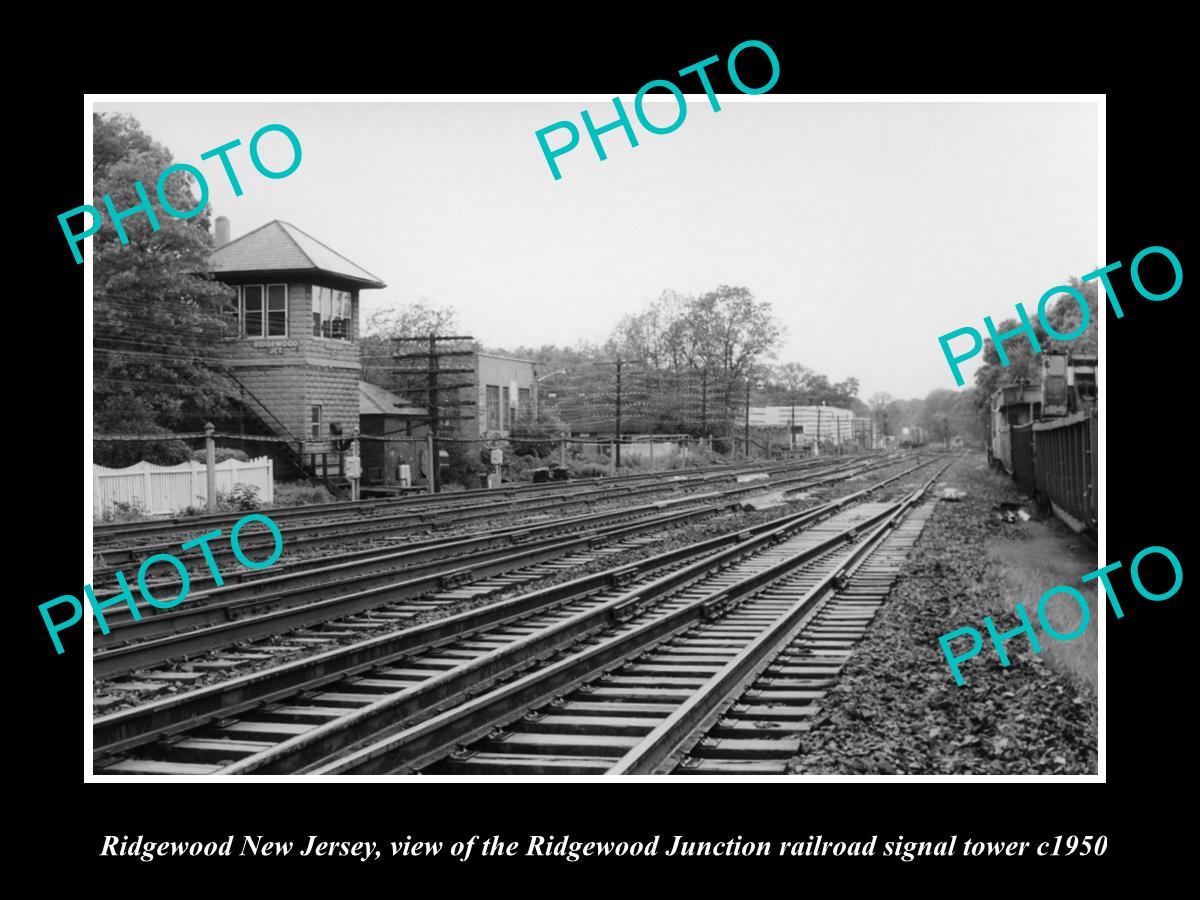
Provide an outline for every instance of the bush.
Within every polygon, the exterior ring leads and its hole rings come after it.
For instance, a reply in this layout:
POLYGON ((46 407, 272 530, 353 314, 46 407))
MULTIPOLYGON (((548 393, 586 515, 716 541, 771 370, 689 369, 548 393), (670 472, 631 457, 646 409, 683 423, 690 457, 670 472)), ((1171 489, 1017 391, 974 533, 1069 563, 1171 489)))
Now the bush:
POLYGON ((191 448, 182 440, 165 439, 157 441, 135 442, 118 442, 93 440, 93 463, 110 468, 125 468, 143 461, 155 464, 168 466, 186 462, 191 458, 191 448))
POLYGON ((548 432, 544 433, 536 430, 524 430, 519 432, 515 431, 510 434, 509 443, 510 452, 515 455, 536 457, 541 459, 556 458, 559 452, 560 445, 557 436, 548 432))
POLYGON ((334 502, 336 498, 323 486, 313 486, 303 482, 277 482, 274 487, 274 507, 286 507, 310 505, 323 503, 334 502))
POLYGON ((257 486, 241 483, 235 483, 229 493, 217 490, 217 508, 222 511, 254 511, 262 508, 262 503, 259 498, 259 490, 257 486))
MULTIPOLYGON (((215 450, 215 462, 220 463, 230 459, 243 462, 248 462, 250 458, 246 452, 237 448, 216 447, 215 450)), ((192 454, 192 460, 202 463, 206 463, 207 458, 205 448, 196 449, 192 454)))
POLYGON ((548 468, 549 461, 534 455, 517 455, 506 455, 505 470, 509 479, 514 482, 531 482, 533 478, 531 473, 533 469, 548 468))
POLYGON ((147 518, 149 514, 138 497, 129 502, 115 501, 103 511, 101 521, 105 523, 120 523, 137 521, 147 518))
POLYGON ((608 474, 608 467, 593 463, 583 462, 585 463, 572 462, 569 466, 573 475, 580 478, 602 477, 608 474))
POLYGON ((469 488, 478 488, 478 472, 489 471, 478 457, 478 452, 471 449, 471 445, 463 442, 447 440, 439 443, 440 449, 445 450, 448 456, 448 466, 443 472, 442 482, 444 486, 454 482, 469 488))

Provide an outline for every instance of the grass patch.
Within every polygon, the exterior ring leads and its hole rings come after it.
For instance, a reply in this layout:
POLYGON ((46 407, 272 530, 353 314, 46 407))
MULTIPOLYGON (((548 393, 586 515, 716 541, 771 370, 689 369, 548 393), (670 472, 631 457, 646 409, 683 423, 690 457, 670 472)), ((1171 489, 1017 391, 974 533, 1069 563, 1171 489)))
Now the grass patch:
POLYGON ((302 482, 275 482, 272 507, 290 507, 335 502, 336 498, 323 486, 312 485, 302 482))
MULTIPOLYGON (((991 606, 995 611, 1012 614, 1016 603, 1021 602, 1037 630, 1043 657, 1051 668, 1069 678, 1078 686, 1085 686, 1094 696, 1097 689, 1099 619, 1104 615, 1104 608, 1098 605, 1096 582, 1081 584, 1080 577, 1098 568, 1096 549, 1085 539, 1074 535, 1054 521, 1025 523, 1026 540, 993 537, 985 543, 991 581, 1003 590, 1002 597, 991 606), (1037 618, 1038 601, 1046 591, 1059 585, 1071 586, 1079 590, 1089 602, 1090 622, 1083 635, 1068 641, 1057 640, 1044 633, 1037 618)), ((1071 633, 1079 626, 1081 613, 1077 603, 1067 594, 1049 600, 1046 619, 1059 633, 1071 633)))

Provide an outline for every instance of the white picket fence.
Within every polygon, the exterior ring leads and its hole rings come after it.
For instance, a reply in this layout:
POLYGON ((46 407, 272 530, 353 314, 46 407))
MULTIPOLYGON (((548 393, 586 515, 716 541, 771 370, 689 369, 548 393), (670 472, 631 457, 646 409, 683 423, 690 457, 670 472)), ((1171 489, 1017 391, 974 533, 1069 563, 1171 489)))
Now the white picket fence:
MULTIPOLYGON (((172 466, 164 466, 143 462, 122 469, 113 469, 98 465, 93 466, 93 510, 95 518, 100 518, 117 503, 132 504, 152 515, 168 515, 180 512, 189 506, 204 507, 207 501, 207 476, 205 463, 193 461, 172 466)), ((246 462, 230 459, 216 464, 216 489, 228 493, 236 483, 258 487, 258 500, 268 504, 273 502, 273 461, 268 457, 261 457, 246 462)))

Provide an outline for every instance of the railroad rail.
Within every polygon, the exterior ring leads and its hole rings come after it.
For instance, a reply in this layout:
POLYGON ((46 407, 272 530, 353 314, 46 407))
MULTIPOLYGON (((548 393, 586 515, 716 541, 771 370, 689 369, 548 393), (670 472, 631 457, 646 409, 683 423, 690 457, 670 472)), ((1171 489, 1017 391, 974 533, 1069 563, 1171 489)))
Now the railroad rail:
MULTIPOLYGON (((567 509, 698 488, 724 480, 790 471, 823 470, 854 465, 861 457, 845 456, 812 460, 746 472, 734 470, 703 474, 656 478, 645 483, 598 488, 586 493, 481 503, 456 507, 451 512, 441 508, 382 513, 370 516, 299 524, 279 524, 284 540, 282 560, 296 559, 298 551, 316 549, 332 540, 343 541, 352 538, 377 539, 382 537, 460 528, 463 523, 490 520, 509 514, 530 515, 556 515, 567 509)), ((96 566, 94 578, 101 581, 113 577, 116 570, 132 561, 143 559, 154 553, 178 552, 179 540, 172 543, 133 545, 99 549, 93 554, 101 564, 96 566)), ((275 545, 274 539, 266 536, 266 529, 256 527, 256 532, 244 531, 239 542, 243 552, 252 557, 270 554, 275 545)), ((233 551, 224 541, 211 546, 213 560, 232 570, 233 551)), ((211 578, 203 557, 197 553, 188 555, 184 560, 200 579, 211 578)))
MULTIPOLYGON (((115 608, 106 637, 94 627, 94 680, 109 679, 164 662, 185 659, 238 643, 283 633, 370 610, 383 610, 387 615, 335 625, 333 635, 314 633, 302 636, 310 641, 345 636, 345 630, 378 630, 460 599, 474 598, 552 574, 566 566, 585 565, 606 554, 629 548, 633 536, 677 526, 734 507, 746 494, 763 489, 758 483, 585 517, 587 529, 573 537, 571 522, 540 526, 536 539, 529 528, 508 534, 509 541, 486 541, 483 548, 442 557, 423 549, 410 549, 281 574, 191 595, 185 605, 165 611, 146 604, 138 604, 144 618, 134 621, 127 607, 115 608)), ((771 490, 793 493, 845 480, 893 463, 876 461, 863 466, 840 467, 823 476, 793 475, 770 484, 771 490)), ((461 550, 464 542, 449 541, 450 550, 461 550)))
MULTIPOLYGON (((666 474, 698 474, 750 468, 744 465, 727 464, 704 467, 684 472, 637 473, 618 476, 597 476, 537 484, 529 483, 513 483, 496 488, 481 489, 354 501, 340 501, 293 507, 283 507, 271 510, 272 516, 283 520, 345 515, 351 518, 358 515, 374 515, 375 511, 427 506, 449 506, 474 500, 534 496, 541 493, 591 489, 601 485, 625 484, 656 479, 666 474)), ((202 532, 215 527, 230 527, 240 518, 238 513, 208 513, 195 516, 176 516, 129 523, 94 523, 93 530, 95 542, 118 541, 137 535, 171 534, 182 531, 202 532)))
MULTIPOLYGON (((847 571, 840 586, 815 599, 790 630, 780 633, 774 647, 754 661, 748 649, 740 651, 736 644, 713 647, 712 661, 728 670, 710 673, 704 661, 690 656, 694 674, 710 679, 691 702, 691 707, 673 723, 673 744, 664 739, 657 749, 647 735, 644 748, 629 754, 611 770, 614 774, 647 773, 681 775, 787 775, 789 761, 800 753, 802 741, 821 702, 887 598, 904 563, 935 508, 928 503, 914 509, 847 571)), ((688 642, 680 641, 671 650, 683 652, 688 642)))
MULTIPOLYGON (((511 484, 496 488, 413 495, 407 497, 324 503, 264 510, 280 525, 314 519, 348 521, 406 510, 435 510, 444 512, 480 503, 489 504, 530 500, 543 496, 597 493, 663 481, 701 480, 825 463, 829 456, 778 463, 724 464, 686 470, 668 470, 625 475, 582 478, 554 482, 511 484)), ((234 512, 171 517, 128 523, 93 523, 93 540, 96 547, 119 551, 123 547, 120 542, 138 537, 149 538, 182 535, 186 537, 195 536, 216 528, 230 528, 244 513, 234 512)), ((870 454, 851 454, 834 459, 850 459, 870 454)))
MULTIPOLYGON (((705 725, 734 702, 870 553, 877 549, 940 473, 898 502, 862 504, 733 565, 717 568, 673 594, 669 601, 652 606, 560 658, 430 718, 301 770, 314 774, 360 774, 422 771, 437 774, 649 774, 674 769, 681 753, 705 737, 705 725)), ((786 721, 796 708, 808 710, 832 682, 827 673, 800 672, 776 696, 792 705, 771 712, 786 721)), ((752 757, 763 739, 743 738, 737 749, 752 757)), ((625 603, 641 598, 633 591, 625 603)))
MULTIPOLYGON (((507 600, 256 672, 92 720, 97 772, 185 774, 303 771, 375 739, 389 728, 409 729, 447 704, 457 710, 466 698, 570 648, 655 611, 673 615, 680 607, 675 595, 696 581, 718 577, 721 570, 755 558, 865 499, 868 495, 929 464, 931 459, 848 496, 738 532, 672 550, 618 569, 588 575, 507 600)), ((877 516, 859 516, 859 524, 838 531, 843 542, 877 516)))

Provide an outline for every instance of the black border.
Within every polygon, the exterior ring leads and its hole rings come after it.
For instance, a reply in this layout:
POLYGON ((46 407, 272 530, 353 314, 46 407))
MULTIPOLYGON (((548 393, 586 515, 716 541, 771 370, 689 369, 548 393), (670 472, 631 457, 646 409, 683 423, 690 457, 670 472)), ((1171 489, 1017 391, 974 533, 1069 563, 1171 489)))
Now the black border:
MULTIPOLYGON (((1160 819, 1188 768, 1185 730, 1187 704, 1178 638, 1187 636, 1183 592, 1160 604, 1131 598, 1128 580, 1114 579, 1127 615, 1108 619, 1107 785, 1001 784, 880 784, 714 785, 668 790, 640 785, 307 786, 233 793, 190 785, 82 785, 79 631, 68 638, 61 659, 49 648, 35 604, 79 588, 64 535, 78 508, 77 406, 81 391, 70 356, 81 344, 55 327, 49 340, 28 336, 15 342, 23 363, 12 408, 34 412, 11 445, 22 465, 33 459, 35 476, 9 478, 18 495, 9 513, 23 520, 18 568, 27 581, 17 593, 26 656, 16 681, 25 723, 14 742, 23 752, 20 783, 33 787, 28 831, 59 866, 85 863, 122 886, 176 876, 187 861, 158 860, 151 864, 96 856, 104 833, 195 839, 257 832, 294 840, 311 833, 386 841, 407 834, 444 840, 471 835, 571 834, 583 840, 681 833, 700 839, 793 839, 818 834, 845 840, 901 834, 931 840, 953 833, 1004 840, 1050 838, 1057 834, 1109 834, 1110 853, 1100 861, 994 860, 979 868, 957 859, 906 864, 873 858, 865 868, 831 860, 705 859, 659 869, 657 861, 622 860, 615 873, 675 877, 734 873, 742 881, 776 873, 802 876, 815 865, 828 875, 880 874, 891 881, 907 871, 936 889, 947 865, 974 875, 1033 874, 1040 880, 1012 884, 1018 890, 1099 871, 1113 858, 1126 864, 1171 858, 1182 836, 1160 819)), ((739 29, 733 37, 674 32, 664 40, 623 25, 585 37, 540 41, 532 31, 521 48, 511 38, 478 48, 428 34, 409 36, 400 51, 339 75, 338 90, 459 91, 633 94, 641 84, 753 37, 771 44, 782 64, 775 91, 943 91, 1031 90, 1013 79, 1013 59, 995 44, 970 48, 951 41, 936 59, 903 44, 881 60, 874 45, 854 44, 839 33, 825 56, 813 56, 823 39, 818 28, 739 29)), ((1170 547, 1189 570, 1180 516, 1188 485, 1179 450, 1191 443, 1184 292, 1160 304, 1135 297, 1126 277, 1114 279, 1127 315, 1106 320, 1107 560, 1125 560, 1150 543, 1170 547)), ((1128 262, 1145 245, 1167 245, 1187 268, 1182 225, 1186 144, 1171 136, 1181 108, 1167 90, 1108 94, 1108 259, 1128 262)), ((78 303, 82 272, 63 251, 56 214, 77 204, 82 95, 65 91, 45 97, 37 113, 40 140, 21 168, 34 224, 33 240, 51 310, 78 303)), ((268 877, 296 874, 310 885, 354 873, 475 876, 487 883, 518 868, 558 878, 588 874, 604 862, 486 860, 488 865, 439 861, 378 867, 333 859, 320 867, 291 865, 294 860, 267 864, 268 877)), ((215 76, 222 59, 170 75, 158 88, 173 91, 254 90, 260 86, 215 76)), ((331 90, 327 67, 319 76, 299 65, 293 77, 268 89, 331 90)), ((1051 86, 1055 90, 1097 90, 1069 61, 1051 86)), ((103 78, 96 90, 131 91, 135 85, 103 78)), ((247 874, 250 866, 233 864, 210 874, 247 874)), ((359 53, 383 52, 383 38, 374 38, 359 53)), ((976 289, 987 296, 987 273, 981 273, 976 289)))

